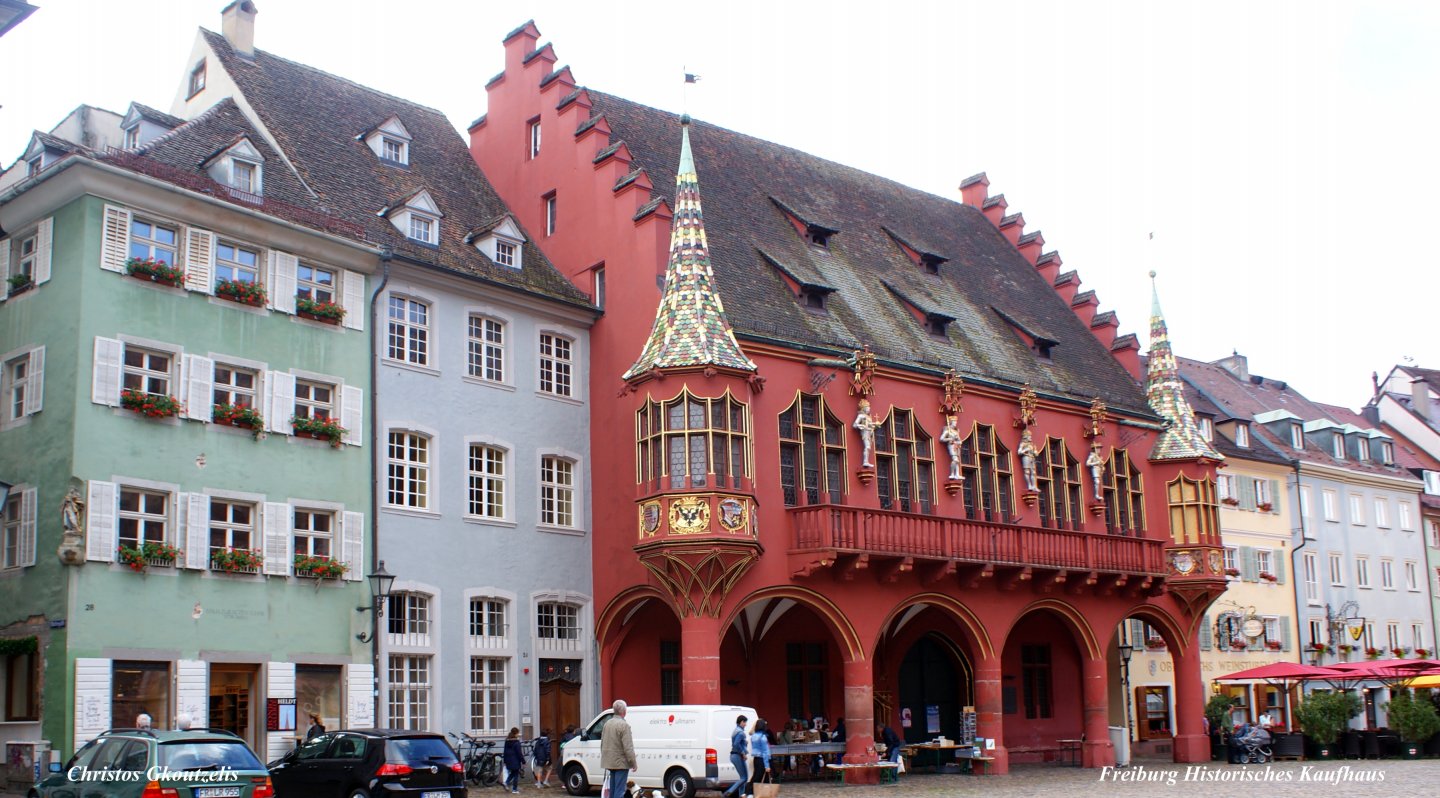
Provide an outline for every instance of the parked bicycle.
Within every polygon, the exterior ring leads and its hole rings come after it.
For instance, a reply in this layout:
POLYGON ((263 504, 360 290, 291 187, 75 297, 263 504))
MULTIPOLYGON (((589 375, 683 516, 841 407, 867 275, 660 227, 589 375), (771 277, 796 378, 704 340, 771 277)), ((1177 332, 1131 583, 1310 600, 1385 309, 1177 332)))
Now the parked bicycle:
POLYGON ((457 753, 464 769, 465 778, 476 786, 487 787, 496 785, 500 779, 500 767, 499 754, 493 750, 497 746, 494 741, 484 740, 463 732, 457 734, 453 732, 448 735, 456 741, 457 753))

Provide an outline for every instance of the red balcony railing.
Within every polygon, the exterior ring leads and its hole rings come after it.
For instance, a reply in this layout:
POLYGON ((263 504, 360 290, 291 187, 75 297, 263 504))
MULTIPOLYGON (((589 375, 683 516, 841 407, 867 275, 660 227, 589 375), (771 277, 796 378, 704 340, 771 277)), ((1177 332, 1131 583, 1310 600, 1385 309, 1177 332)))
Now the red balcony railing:
POLYGON ((792 550, 833 550, 839 552, 1026 566, 1079 571, 1097 571, 1163 575, 1164 542, 1159 540, 986 522, 834 505, 814 505, 787 509, 792 525, 792 550))

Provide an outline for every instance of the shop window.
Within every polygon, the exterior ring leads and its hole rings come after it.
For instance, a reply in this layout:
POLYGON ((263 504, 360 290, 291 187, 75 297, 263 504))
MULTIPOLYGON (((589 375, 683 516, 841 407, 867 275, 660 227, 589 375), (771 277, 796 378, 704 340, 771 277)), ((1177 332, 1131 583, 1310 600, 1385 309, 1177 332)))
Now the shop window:
MULTIPOLYGON (((38 655, 33 651, 5 656, 4 721, 34 721, 39 719, 38 672, 38 655)), ((28 639, 33 643, 35 638, 28 639)))
POLYGON ((1137 715, 1137 737, 1141 740, 1168 738, 1172 734, 1169 723, 1170 713, 1170 688, 1166 686, 1141 686, 1136 688, 1135 706, 1137 715))
POLYGON ((342 714, 342 670, 340 666, 309 665, 296 665, 295 688, 297 717, 303 721, 312 713, 319 715, 324 726, 328 729, 337 729, 345 726, 342 714))
POLYGON ((171 662, 114 661, 113 666, 111 718, 112 725, 124 727, 133 726, 136 718, 141 714, 148 714, 156 726, 163 726, 173 715, 170 698, 171 692, 171 662))

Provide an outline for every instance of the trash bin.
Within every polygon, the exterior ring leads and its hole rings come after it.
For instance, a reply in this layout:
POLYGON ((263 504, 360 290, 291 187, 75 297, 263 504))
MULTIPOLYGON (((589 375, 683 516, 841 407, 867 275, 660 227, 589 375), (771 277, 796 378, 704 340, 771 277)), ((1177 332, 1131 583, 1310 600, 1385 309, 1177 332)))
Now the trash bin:
POLYGON ((1123 726, 1109 726, 1109 736, 1115 753, 1116 765, 1120 767, 1127 767, 1130 763, 1130 744, 1128 728, 1123 726))

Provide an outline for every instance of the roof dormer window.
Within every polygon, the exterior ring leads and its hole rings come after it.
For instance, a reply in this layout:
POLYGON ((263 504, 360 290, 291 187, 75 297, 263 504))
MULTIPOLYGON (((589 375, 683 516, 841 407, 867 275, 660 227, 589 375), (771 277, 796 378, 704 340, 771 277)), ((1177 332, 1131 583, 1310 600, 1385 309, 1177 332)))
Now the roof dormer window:
POLYGON ((252 199, 263 194, 263 163, 264 159, 248 137, 242 136, 213 156, 203 165, 212 179, 228 187, 241 199, 252 199))
POLYGON ((239 159, 232 159, 232 186, 238 190, 248 193, 259 194, 259 182, 260 172, 259 165, 239 159))
POLYGON ((404 141, 387 136, 381 136, 381 159, 402 164, 408 163, 408 145, 404 141))
POLYGON ((1393 465, 1395 461, 1394 458, 1394 448, 1392 442, 1381 440, 1380 445, 1381 461, 1386 465, 1393 465))
POLYGON ((26 173, 27 177, 37 175, 44 167, 44 157, 43 152, 27 160, 26 173))
POLYGON ((1292 448, 1303 451, 1305 444, 1303 429, 1300 424, 1293 424, 1290 429, 1291 433, 1291 442, 1292 448))
POLYGON ((512 216, 506 215, 467 235, 465 240, 488 257, 497 265, 518 270, 522 268, 523 249, 524 237, 512 216))
POLYGON ((1345 444, 1344 437, 1341 433, 1337 432, 1332 435, 1332 453, 1335 459, 1340 460, 1345 460, 1345 444))
POLYGON ((1371 459, 1371 454, 1369 448, 1369 443, 1367 439, 1358 435, 1355 442, 1356 444, 1356 461, 1367 461, 1371 459))
POLYGON ((817 226, 812 225, 807 228, 806 235, 806 239, 809 244, 823 248, 828 248, 828 240, 833 231, 828 230, 817 226))
POLYGON ((927 332, 931 335, 943 338, 947 336, 947 326, 950 320, 949 318, 931 315, 926 322, 927 332))
POLYGON ((413 138, 398 117, 392 116, 377 127, 356 137, 363 140, 381 162, 392 166, 405 167, 410 163, 409 148, 413 138))
POLYGON ((823 312, 826 310, 825 302, 826 296, 829 292, 815 287, 802 287, 800 294, 800 299, 804 307, 812 311, 823 312))
POLYGON ((418 213, 410 212, 408 222, 408 238, 425 243, 434 243, 436 220, 418 213))
POLYGON ((422 189, 401 203, 382 209, 379 215, 384 216, 411 241, 433 247, 438 247, 439 243, 440 224, 443 215, 427 190, 422 189))
POLYGON ((1249 448, 1250 440, 1248 425, 1241 423, 1236 425, 1235 430, 1234 442, 1237 447, 1249 448))
POLYGON ((139 125, 138 123, 124 130, 124 138, 123 149, 134 149, 138 147, 140 135, 139 125))
POLYGON ((1199 430, 1203 438, 1207 441, 1213 441, 1214 432, 1213 421, 1207 416, 1197 416, 1199 430))
POLYGON ((940 271, 940 266, 944 259, 927 253, 921 255, 920 262, 923 269, 927 274, 938 275, 940 271))

